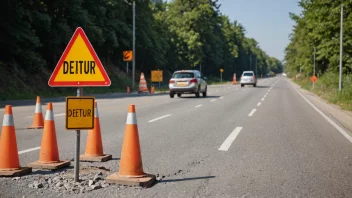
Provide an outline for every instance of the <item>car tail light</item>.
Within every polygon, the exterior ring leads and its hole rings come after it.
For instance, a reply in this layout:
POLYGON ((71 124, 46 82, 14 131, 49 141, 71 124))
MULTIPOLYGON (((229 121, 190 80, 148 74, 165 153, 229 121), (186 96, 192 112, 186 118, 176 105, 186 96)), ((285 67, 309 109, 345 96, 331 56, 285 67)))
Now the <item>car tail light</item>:
POLYGON ((193 78, 195 79, 190 80, 190 83, 197 83, 197 79, 193 78))
POLYGON ((174 80, 170 80, 169 83, 170 84, 172 84, 176 82, 174 80))
POLYGON ((255 76, 252 76, 253 79, 255 79, 255 76))

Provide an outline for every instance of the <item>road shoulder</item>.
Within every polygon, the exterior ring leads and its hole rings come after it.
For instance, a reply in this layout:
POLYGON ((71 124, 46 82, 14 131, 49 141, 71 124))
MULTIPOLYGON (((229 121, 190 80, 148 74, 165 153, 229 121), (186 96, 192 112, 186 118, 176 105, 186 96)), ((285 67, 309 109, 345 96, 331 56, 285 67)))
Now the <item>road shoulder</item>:
POLYGON ((315 94, 307 90, 303 89, 297 84, 289 80, 294 87, 304 95, 307 99, 328 116, 336 121, 342 126, 346 129, 347 129, 350 135, 352 136, 352 112, 343 110, 339 107, 336 105, 328 103, 328 102, 315 94))

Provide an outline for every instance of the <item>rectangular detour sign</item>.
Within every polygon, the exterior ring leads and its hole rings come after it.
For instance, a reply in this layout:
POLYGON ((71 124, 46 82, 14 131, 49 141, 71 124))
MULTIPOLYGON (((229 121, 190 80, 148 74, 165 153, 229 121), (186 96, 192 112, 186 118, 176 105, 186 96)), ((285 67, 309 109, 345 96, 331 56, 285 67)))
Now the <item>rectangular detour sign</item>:
POLYGON ((66 98, 66 129, 71 130, 89 129, 93 129, 94 127, 94 108, 95 98, 93 97, 77 97, 71 96, 66 98))
POLYGON ((163 80, 163 71, 161 70, 152 70, 151 73, 151 81, 154 82, 162 82, 163 80))

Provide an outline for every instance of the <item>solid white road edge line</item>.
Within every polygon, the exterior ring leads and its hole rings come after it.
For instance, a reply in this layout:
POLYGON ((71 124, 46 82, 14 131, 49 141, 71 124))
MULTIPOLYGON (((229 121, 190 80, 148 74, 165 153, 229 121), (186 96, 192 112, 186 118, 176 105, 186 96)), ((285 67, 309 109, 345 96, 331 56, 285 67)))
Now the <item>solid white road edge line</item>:
POLYGON ((195 106, 195 108, 197 108, 203 106, 203 104, 202 104, 195 106))
POLYGON ((164 118, 171 116, 173 114, 168 114, 151 120, 149 121, 147 122, 151 123, 164 118))
POLYGON ((257 109, 253 109, 249 114, 248 116, 250 117, 254 115, 253 114, 257 111, 257 109))
POLYGON ((37 150, 38 150, 42 147, 34 147, 34 148, 23 150, 18 152, 18 154, 22 154, 37 150))
POLYGON ((227 138, 223 143, 218 150, 223 151, 228 151, 229 148, 240 132, 243 128, 244 127, 236 127, 234 130, 227 138))
POLYGON ((324 118, 333 126, 347 139, 352 143, 352 137, 343 129, 331 119, 319 109, 313 104, 297 89, 293 86, 292 82, 290 82, 291 85, 302 98, 315 110, 324 118))
POLYGON ((261 101, 264 101, 265 98, 262 98, 261 101))
POLYGON ((260 106, 261 104, 261 102, 259 102, 258 101, 257 106, 260 106))

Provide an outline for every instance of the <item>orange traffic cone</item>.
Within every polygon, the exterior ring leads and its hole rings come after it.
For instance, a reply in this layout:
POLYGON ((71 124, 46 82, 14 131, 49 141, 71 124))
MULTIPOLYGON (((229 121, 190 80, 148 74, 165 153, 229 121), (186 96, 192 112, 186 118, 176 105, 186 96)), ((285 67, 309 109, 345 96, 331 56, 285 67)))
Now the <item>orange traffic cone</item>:
POLYGON ((131 87, 127 86, 127 94, 130 94, 130 88, 131 87))
POLYGON ((236 78, 236 73, 234 73, 233 78, 233 82, 232 83, 233 85, 237 83, 236 78))
POLYGON ((30 167, 38 169, 46 169, 55 170, 60 168, 69 166, 70 165, 70 161, 60 161, 57 143, 56 133, 52 103, 48 103, 45 117, 44 130, 43 130, 41 146, 39 160, 28 165, 30 167))
POLYGON ((32 172, 32 169, 27 167, 20 167, 19 163, 19 159, 17 145, 15 130, 13 117, 12 112, 12 106, 8 105, 5 107, 5 111, 3 121, 2 131, 0 143, 0 176, 21 176, 26 174, 32 172))
POLYGON ((148 88, 147 87, 147 83, 144 76, 144 73, 141 73, 139 87, 139 92, 149 92, 148 88))
POLYGON ((98 110, 97 106, 97 102, 95 102, 94 117, 94 129, 88 131, 88 135, 86 145, 85 154, 81 155, 80 157, 80 161, 91 161, 104 162, 109 160, 112 159, 112 155, 104 154, 103 153, 103 148, 101 134, 100 124, 98 110))
POLYGON ((124 185, 135 186, 150 187, 154 183, 156 178, 155 175, 148 174, 144 173, 142 163, 138 131, 136 115, 135 110, 135 105, 129 105, 127 118, 125 131, 124 133, 124 137, 121 154, 120 165, 119 172, 110 175, 105 179, 109 183, 115 183, 124 185))
POLYGON ((32 126, 29 126, 28 129, 40 129, 44 127, 44 124, 42 111, 40 99, 40 96, 37 96, 36 102, 36 106, 33 119, 32 126))

